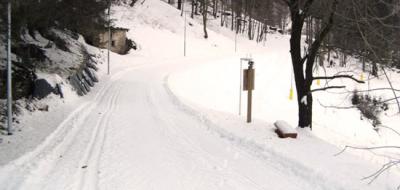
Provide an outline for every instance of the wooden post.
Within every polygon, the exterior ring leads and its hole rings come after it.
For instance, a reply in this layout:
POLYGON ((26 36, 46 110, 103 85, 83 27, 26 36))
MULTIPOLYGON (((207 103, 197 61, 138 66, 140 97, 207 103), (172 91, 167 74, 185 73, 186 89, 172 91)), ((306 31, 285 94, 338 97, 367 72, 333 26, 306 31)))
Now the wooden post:
POLYGON ((244 85, 243 89, 248 91, 248 99, 247 106, 248 104, 247 111, 247 122, 250 123, 252 119, 252 90, 254 90, 254 71, 253 67, 254 63, 253 61, 249 61, 248 64, 249 64, 248 69, 244 71, 244 82, 243 80, 244 85))
POLYGON ((247 122, 250 123, 251 123, 252 117, 252 90, 249 90, 248 93, 248 102, 247 117, 247 122))

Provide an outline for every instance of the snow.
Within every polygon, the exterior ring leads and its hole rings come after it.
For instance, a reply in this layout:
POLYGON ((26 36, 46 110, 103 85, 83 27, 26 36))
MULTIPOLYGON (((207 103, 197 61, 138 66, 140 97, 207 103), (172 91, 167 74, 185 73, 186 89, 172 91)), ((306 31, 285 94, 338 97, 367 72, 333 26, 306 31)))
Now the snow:
POLYGON ((292 133, 296 133, 293 127, 292 127, 286 122, 282 120, 279 120, 274 123, 274 124, 281 132, 285 134, 292 133))
MULTIPOLYGON (((361 120, 360 112, 356 109, 334 109, 323 106, 351 107, 351 96, 353 89, 363 90, 390 87, 382 75, 379 79, 372 79, 363 84, 358 84, 348 79, 339 79, 332 81, 327 81, 330 85, 347 85, 346 90, 329 90, 325 92, 314 92, 313 110, 313 134, 339 147, 350 145, 363 147, 367 146, 400 145, 399 136, 389 129, 374 129, 368 119, 361 120)), ((288 100, 291 84, 291 63, 289 51, 288 36, 269 35, 268 43, 262 54, 253 52, 256 73, 255 80, 256 88, 253 92, 253 117, 271 122, 278 120, 284 120, 293 126, 297 126, 297 102, 288 100)), ((236 56, 205 63, 175 74, 171 78, 171 85, 177 95, 188 103, 215 110, 238 115, 239 96, 240 58, 245 56, 236 56)), ((392 101, 388 112, 381 115, 383 126, 388 126, 400 132, 399 124, 400 118, 397 112, 397 105, 392 101)), ((353 64, 356 60, 349 60, 348 67, 344 68, 339 67, 323 69, 319 68, 320 75, 333 75, 337 73, 348 73, 360 76, 360 67, 353 64)), ((357 152, 356 154, 378 163, 384 163, 387 159, 378 158, 370 152, 357 152)), ((385 99, 393 96, 390 90, 369 92, 371 96, 381 96, 385 99)), ((391 72, 390 76, 396 88, 400 88, 398 72, 391 72)), ((242 93, 242 111, 245 115, 247 94, 242 93)), ((312 89, 325 87, 326 81, 321 81, 321 85, 313 84, 312 89)), ((388 154, 398 154, 398 150, 386 152, 388 154)), ((258 48, 250 47, 256 52, 258 48)), ((297 101, 297 96, 292 99, 297 101)))
MULTIPOLYGON (((65 105, 54 102, 56 107, 49 112, 25 113, 21 125, 27 127, 15 136, 5 137, 0 147, 0 189, 198 189, 386 189, 393 189, 398 186, 399 170, 395 168, 386 172, 372 183, 367 180, 359 180, 378 170, 383 160, 364 153, 345 152, 339 156, 334 156, 345 145, 379 145, 398 142, 396 138, 384 133, 377 133, 366 120, 360 121, 358 110, 333 110, 314 104, 315 121, 313 131, 298 129, 298 139, 279 139, 274 131, 273 121, 284 120, 294 127, 297 122, 297 103, 287 99, 291 82, 291 68, 288 47, 288 36, 269 35, 266 47, 250 42, 239 36, 239 52, 234 54, 234 35, 223 28, 219 32, 209 31, 210 39, 202 39, 201 25, 195 20, 187 19, 195 25, 188 28, 188 56, 183 58, 183 18, 179 16, 179 11, 158 0, 147 0, 133 8, 122 6, 113 7, 113 17, 117 19, 116 25, 130 29, 127 35, 136 41, 141 48, 124 56, 111 53, 111 75, 106 75, 106 64, 101 64, 99 74, 100 82, 86 97, 67 96, 65 105), (244 116, 238 116, 240 58, 252 55, 256 71, 256 88, 254 92, 254 121, 250 124, 246 123, 244 116), (18 143, 32 146, 15 149, 18 143)), ((329 92, 317 93, 315 99, 325 103, 347 105, 346 94, 332 94, 329 92)), ((104 63, 106 53, 88 45, 89 52, 99 54, 98 61, 104 63)), ((394 128, 398 122, 394 117, 384 116, 384 123, 394 128)), ((376 86, 383 85, 384 81, 378 80, 369 81, 376 86)), ((52 101, 50 96, 47 100, 50 105, 52 101)), ((356 86, 362 90, 366 86, 356 86)), ((330 84, 341 83, 337 81, 330 84)))
POLYGON ((307 106, 308 102, 307 104, 307 96, 303 96, 301 100, 301 103, 307 106))

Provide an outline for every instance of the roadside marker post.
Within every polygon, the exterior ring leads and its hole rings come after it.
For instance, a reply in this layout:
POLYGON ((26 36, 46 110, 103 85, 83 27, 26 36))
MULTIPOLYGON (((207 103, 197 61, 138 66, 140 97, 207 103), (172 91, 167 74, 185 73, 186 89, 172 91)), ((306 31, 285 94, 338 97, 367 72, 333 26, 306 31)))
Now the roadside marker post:
POLYGON ((252 118, 252 91, 254 90, 255 82, 255 76, 254 61, 250 58, 241 58, 240 61, 240 72, 239 99, 239 115, 241 115, 241 99, 242 91, 246 91, 248 92, 247 105, 247 122, 251 124, 252 118), (248 68, 244 70, 243 69, 243 63, 244 61, 248 62, 248 68))
POLYGON ((243 90, 247 91, 248 92, 247 109, 247 123, 251 123, 252 119, 252 91, 254 90, 255 82, 255 71, 253 67, 254 63, 253 61, 249 61, 248 64, 248 69, 244 70, 243 90))
POLYGON ((241 114, 241 109, 242 101, 241 103, 242 97, 242 91, 243 87, 242 83, 243 77, 243 63, 244 61, 249 62, 253 60, 250 58, 241 58, 240 61, 239 76, 240 74, 239 85, 239 101, 238 112, 240 116, 241 114))

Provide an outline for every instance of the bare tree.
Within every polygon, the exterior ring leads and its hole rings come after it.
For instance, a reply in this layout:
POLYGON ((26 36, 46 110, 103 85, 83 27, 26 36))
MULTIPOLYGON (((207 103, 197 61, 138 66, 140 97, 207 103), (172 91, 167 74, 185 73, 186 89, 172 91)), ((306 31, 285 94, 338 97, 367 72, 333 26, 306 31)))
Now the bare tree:
POLYGON ((202 0, 202 10, 203 24, 204 38, 207 39, 208 37, 207 26, 207 22, 208 6, 208 0, 202 0))
MULTIPOLYGON (((298 110, 298 118, 299 116, 298 126, 302 128, 308 127, 312 128, 312 110, 313 100, 312 91, 317 91, 319 89, 311 90, 311 87, 313 80, 324 80, 340 78, 348 78, 360 83, 364 82, 356 79, 350 75, 341 75, 318 77, 313 77, 313 70, 316 56, 322 42, 332 28, 335 13, 338 2, 338 0, 327 1, 326 4, 329 8, 327 10, 327 14, 324 15, 321 29, 313 36, 313 42, 309 44, 304 56, 302 56, 301 50, 302 48, 301 37, 306 18, 310 16, 310 10, 315 0, 305 0, 304 2, 299 0, 282 0, 286 3, 290 10, 292 25, 290 44, 290 50, 294 75, 297 94, 298 110)), ((331 87, 325 87, 323 90, 334 88, 339 88, 336 86, 331 87)))

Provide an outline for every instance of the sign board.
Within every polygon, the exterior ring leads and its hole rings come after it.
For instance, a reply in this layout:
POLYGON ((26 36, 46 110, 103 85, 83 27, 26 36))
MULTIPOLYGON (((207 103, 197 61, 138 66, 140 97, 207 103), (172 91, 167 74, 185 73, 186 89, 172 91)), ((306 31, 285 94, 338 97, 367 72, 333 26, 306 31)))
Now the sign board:
POLYGON ((254 85, 255 87, 254 82, 254 69, 245 69, 243 72, 243 90, 246 91, 250 90, 254 90, 254 85))

